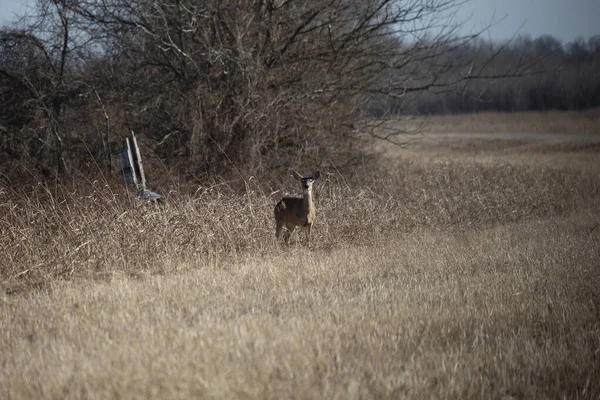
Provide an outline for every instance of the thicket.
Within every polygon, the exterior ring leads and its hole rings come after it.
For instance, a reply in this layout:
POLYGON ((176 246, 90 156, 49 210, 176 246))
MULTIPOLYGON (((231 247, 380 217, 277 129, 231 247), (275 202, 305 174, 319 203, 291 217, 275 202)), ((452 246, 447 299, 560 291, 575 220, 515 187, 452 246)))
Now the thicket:
POLYGON ((427 93, 460 92, 458 99, 472 98, 479 77, 486 86, 493 78, 531 75, 542 55, 524 56, 507 45, 498 50, 478 39, 480 32, 460 37, 454 12, 461 2, 454 0, 327 0, 257 0, 253 1, 183 0, 109 0, 98 2, 79 0, 37 0, 17 24, 0 29, 0 172, 10 181, 27 179, 42 180, 57 176, 72 176, 80 171, 115 172, 115 153, 123 146, 122 139, 130 130, 135 130, 151 174, 157 165, 171 176, 199 180, 230 174, 263 175, 293 167, 339 168, 362 158, 364 149, 359 142, 346 139, 364 131, 363 122, 374 116, 397 114, 419 100, 418 112, 454 111, 444 104, 449 95, 431 99, 427 93), (489 70, 502 62, 502 71, 489 70))

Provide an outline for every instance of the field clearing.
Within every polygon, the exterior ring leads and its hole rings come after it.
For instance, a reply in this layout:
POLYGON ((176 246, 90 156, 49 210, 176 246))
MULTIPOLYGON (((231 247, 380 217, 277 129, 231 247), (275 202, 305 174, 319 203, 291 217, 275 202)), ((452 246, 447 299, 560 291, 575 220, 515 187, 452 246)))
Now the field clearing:
MULTIPOLYGON (((384 136, 398 129, 408 133, 396 137, 392 136, 389 141, 379 141, 374 143, 375 150, 392 159, 411 159, 417 162, 433 163, 449 161, 463 163, 495 165, 514 165, 547 168, 558 170, 574 170, 587 171, 597 163, 600 150, 600 120, 586 119, 590 124, 584 131, 573 128, 559 133, 551 127, 552 118, 546 123, 538 123, 539 130, 518 132, 519 125, 527 125, 526 119, 529 113, 518 113, 513 117, 515 126, 511 129, 495 126, 495 120, 500 117, 510 118, 500 113, 485 113, 469 117, 480 122, 462 132, 456 130, 466 128, 466 122, 460 120, 458 116, 435 116, 422 124, 415 125, 410 121, 387 121, 375 130, 375 134, 384 136), (440 128, 446 119, 450 120, 445 132, 440 128)), ((533 114, 537 120, 538 114, 533 114)))
MULTIPOLYGON (((310 249, 299 234, 289 248, 275 243, 272 207, 281 195, 276 184, 244 180, 241 191, 232 184, 200 188, 191 195, 173 190, 165 207, 129 209, 116 188, 112 192, 100 181, 90 192, 77 188, 42 186, 23 193, 6 188, 0 192, 0 285, 0 398, 411 398, 599 398, 600 392, 600 155, 597 144, 540 143, 449 138, 416 142, 405 148, 376 144, 382 155, 379 166, 329 175, 316 183, 318 219, 310 249)), ((285 191, 298 193, 290 177, 285 191)))
POLYGON ((427 132, 440 133, 547 133, 579 135, 600 135, 600 108, 578 111, 516 112, 485 112, 468 114, 444 115, 411 118, 403 121, 404 128, 408 131, 413 131, 417 129, 421 129, 427 132))

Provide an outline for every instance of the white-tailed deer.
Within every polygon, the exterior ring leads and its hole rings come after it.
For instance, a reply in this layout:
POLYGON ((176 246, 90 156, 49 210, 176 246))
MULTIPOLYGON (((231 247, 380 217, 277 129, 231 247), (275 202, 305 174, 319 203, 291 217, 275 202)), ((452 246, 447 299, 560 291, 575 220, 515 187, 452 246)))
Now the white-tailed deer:
POLYGON ((286 197, 280 200, 275 207, 274 213, 276 224, 276 236, 278 240, 285 225, 286 231, 284 235, 285 242, 288 243, 291 234, 294 230, 296 226, 305 227, 306 231, 307 243, 310 243, 310 234, 312 225, 316 218, 316 212, 312 196, 313 182, 319 178, 321 172, 317 171, 311 175, 304 177, 299 174, 295 171, 292 171, 295 178, 300 182, 303 193, 303 198, 290 197, 286 197))

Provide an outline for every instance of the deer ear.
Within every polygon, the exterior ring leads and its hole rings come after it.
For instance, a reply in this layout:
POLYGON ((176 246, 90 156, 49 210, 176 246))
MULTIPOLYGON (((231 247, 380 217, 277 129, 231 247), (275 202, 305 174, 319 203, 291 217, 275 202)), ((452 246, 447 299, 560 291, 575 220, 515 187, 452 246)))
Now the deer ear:
POLYGON ((292 170, 293 175, 295 179, 300 180, 302 179, 302 176, 298 173, 296 171, 292 170))
POLYGON ((316 171, 315 173, 314 171, 312 178, 313 180, 317 180, 320 176, 320 171, 316 171))

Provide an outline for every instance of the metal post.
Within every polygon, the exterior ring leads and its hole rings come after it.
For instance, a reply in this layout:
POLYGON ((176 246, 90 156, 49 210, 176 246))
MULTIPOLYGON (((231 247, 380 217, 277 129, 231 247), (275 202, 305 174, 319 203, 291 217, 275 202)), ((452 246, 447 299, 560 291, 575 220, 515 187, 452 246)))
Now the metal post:
POLYGON ((146 181, 142 163, 142 159, 140 151, 133 131, 130 131, 130 139, 132 143, 132 149, 135 161, 134 167, 136 168, 139 176, 139 181, 137 185, 137 190, 142 191, 146 189, 146 181))

